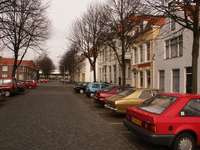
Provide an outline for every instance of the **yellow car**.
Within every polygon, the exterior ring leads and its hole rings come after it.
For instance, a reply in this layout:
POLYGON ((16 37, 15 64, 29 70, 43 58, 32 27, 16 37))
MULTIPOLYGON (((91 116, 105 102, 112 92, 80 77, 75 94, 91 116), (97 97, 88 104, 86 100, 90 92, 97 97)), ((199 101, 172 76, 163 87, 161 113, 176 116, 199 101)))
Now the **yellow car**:
POLYGON ((105 99, 105 108, 111 109, 113 111, 117 113, 124 114, 126 114, 126 108, 129 107, 133 107, 139 104, 145 100, 156 95, 158 93, 164 93, 164 91, 160 89, 144 88, 129 88, 122 92, 112 96, 105 99))

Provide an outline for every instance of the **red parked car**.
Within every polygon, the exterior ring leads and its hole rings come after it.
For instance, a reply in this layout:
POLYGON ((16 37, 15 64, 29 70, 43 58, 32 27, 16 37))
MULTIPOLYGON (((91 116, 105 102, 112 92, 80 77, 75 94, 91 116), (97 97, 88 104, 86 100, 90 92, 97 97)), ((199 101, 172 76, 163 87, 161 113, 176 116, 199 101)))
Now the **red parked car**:
POLYGON ((6 96, 10 96, 14 94, 17 94, 18 92, 17 83, 16 78, 12 77, 1 77, 0 80, 0 88, 4 88, 6 93, 5 97, 6 96))
POLYGON ((161 93, 163 94, 158 94, 154 97, 147 100, 135 107, 130 107, 126 109, 126 119, 124 119, 124 124, 126 128, 127 128, 140 137, 145 140, 149 142, 154 144, 165 145, 170 147, 175 150, 194 150, 196 146, 200 146, 200 95, 190 94, 166 93, 161 93))
POLYGON ((42 83, 46 83, 46 79, 40 79, 39 82, 42 83))
POLYGON ((94 103, 99 103, 97 104, 104 105, 105 103, 105 98, 106 98, 121 92, 127 89, 128 88, 134 88, 130 86, 110 86, 105 88, 104 88, 100 90, 96 90, 94 94, 94 100, 93 98, 94 103))
POLYGON ((36 82, 30 81, 20 81, 19 84, 24 85, 25 85, 25 89, 26 88, 32 89, 33 87, 37 87, 37 86, 36 82))

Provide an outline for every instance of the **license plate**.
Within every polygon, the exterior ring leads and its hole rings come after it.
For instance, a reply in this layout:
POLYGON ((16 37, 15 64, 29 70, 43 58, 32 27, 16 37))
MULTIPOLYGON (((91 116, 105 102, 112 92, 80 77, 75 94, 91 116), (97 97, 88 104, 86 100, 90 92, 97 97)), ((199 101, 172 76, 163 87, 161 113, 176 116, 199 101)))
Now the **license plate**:
POLYGON ((132 122, 140 126, 141 126, 141 121, 137 119, 132 117, 132 122))

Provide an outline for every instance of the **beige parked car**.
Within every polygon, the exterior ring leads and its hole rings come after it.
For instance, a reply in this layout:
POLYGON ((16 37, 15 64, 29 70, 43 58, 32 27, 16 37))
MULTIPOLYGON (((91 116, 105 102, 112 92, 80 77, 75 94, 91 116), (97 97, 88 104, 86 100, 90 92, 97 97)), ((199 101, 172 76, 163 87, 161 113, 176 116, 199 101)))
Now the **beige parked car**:
POLYGON ((117 113, 124 114, 126 114, 126 108, 129 107, 133 107, 139 104, 145 100, 156 95, 158 93, 164 93, 164 91, 160 89, 144 88, 130 88, 122 92, 112 96, 105 99, 105 108, 111 109, 113 111, 117 113))

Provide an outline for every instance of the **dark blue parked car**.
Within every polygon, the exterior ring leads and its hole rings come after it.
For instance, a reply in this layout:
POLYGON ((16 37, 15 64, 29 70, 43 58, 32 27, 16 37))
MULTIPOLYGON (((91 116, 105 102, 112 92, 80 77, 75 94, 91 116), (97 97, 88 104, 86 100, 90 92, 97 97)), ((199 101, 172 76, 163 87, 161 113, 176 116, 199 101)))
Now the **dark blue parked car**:
POLYGON ((90 83, 86 89, 85 92, 88 97, 93 97, 94 96, 94 92, 97 90, 99 90, 106 87, 111 86, 109 84, 103 83, 99 83, 93 82, 95 83, 90 83))

